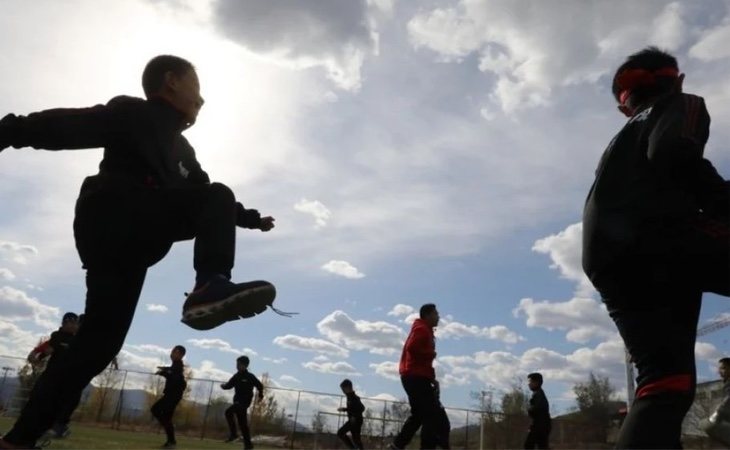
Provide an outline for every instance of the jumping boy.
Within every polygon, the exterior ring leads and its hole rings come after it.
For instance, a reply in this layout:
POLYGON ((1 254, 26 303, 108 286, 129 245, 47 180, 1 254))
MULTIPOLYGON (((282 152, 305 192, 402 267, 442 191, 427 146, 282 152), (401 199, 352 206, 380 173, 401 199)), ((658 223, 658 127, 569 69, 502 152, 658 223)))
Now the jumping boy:
POLYGON ((151 408, 151 413, 158 421, 165 431, 167 439, 161 448, 175 448, 176 444, 175 434, 172 419, 175 409, 182 398, 187 385, 184 375, 184 368, 182 360, 186 353, 186 349, 181 345, 176 345, 170 353, 171 366, 164 366, 158 367, 157 375, 163 376, 166 380, 163 395, 151 408))
POLYGON ((583 218, 583 268, 602 298, 638 370, 636 397, 619 434, 617 448, 680 448, 681 422, 693 401, 696 384, 695 349, 696 332, 703 291, 730 296, 730 187, 703 154, 709 135, 710 118, 702 98, 682 92, 683 76, 674 57, 651 46, 628 57, 614 74, 612 92, 628 121, 611 142, 599 162, 595 180, 586 199, 583 218))
POLYGON ((340 383, 341 390, 346 395, 346 406, 338 408, 338 411, 347 413, 348 420, 337 430, 337 435, 340 439, 349 449, 358 449, 362 450, 364 448, 361 438, 361 431, 363 423, 363 416, 365 408, 359 397, 354 391, 352 381, 347 378, 340 383), (347 435, 348 431, 351 435, 352 439, 347 435))
POLYGON ((238 435, 236 429, 236 420, 241 431, 245 449, 253 449, 248 422, 247 411, 253 399, 253 389, 256 388, 258 395, 258 402, 264 399, 264 386, 257 377, 248 371, 250 360, 247 356, 240 356, 236 361, 237 367, 237 371, 228 382, 221 384, 221 388, 225 390, 234 389, 233 405, 226 409, 225 415, 229 428, 229 438, 224 442, 232 442, 238 439, 238 435))
POLYGON ((234 259, 236 226, 267 231, 274 227, 274 220, 236 202, 233 192, 223 184, 211 183, 182 132, 194 124, 203 102, 195 69, 191 63, 177 56, 163 55, 153 58, 146 66, 141 78, 146 100, 124 96, 115 97, 105 105, 74 109, 53 109, 22 116, 10 114, 0 120, 0 151, 8 146, 55 150, 104 147, 104 153, 98 174, 84 179, 75 211, 74 232, 77 249, 86 272, 86 320, 64 362, 39 379, 26 406, 13 428, 0 442, 0 448, 31 446, 52 423, 62 406, 73 400, 90 381, 105 368, 121 348, 133 318, 147 269, 165 256, 174 241, 194 239, 195 286, 183 305, 183 322, 194 329, 211 329, 226 322, 254 316, 273 304, 275 287, 264 280, 238 284, 230 281, 234 259))

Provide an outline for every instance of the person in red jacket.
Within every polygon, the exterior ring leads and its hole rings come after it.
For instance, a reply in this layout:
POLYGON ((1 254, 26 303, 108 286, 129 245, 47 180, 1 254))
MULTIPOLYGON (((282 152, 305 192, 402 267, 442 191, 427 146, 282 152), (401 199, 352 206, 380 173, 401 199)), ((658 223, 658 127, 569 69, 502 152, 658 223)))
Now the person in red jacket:
POLYGON ((417 431, 421 427, 421 449, 433 449, 437 446, 436 423, 440 410, 440 404, 437 396, 438 386, 433 366, 433 362, 436 356, 435 345, 435 340, 433 328, 437 326, 439 321, 439 314, 434 304, 424 304, 420 309, 419 314, 420 318, 415 320, 403 348, 399 369, 402 383, 408 397, 411 413, 389 448, 402 449, 407 446, 417 431))

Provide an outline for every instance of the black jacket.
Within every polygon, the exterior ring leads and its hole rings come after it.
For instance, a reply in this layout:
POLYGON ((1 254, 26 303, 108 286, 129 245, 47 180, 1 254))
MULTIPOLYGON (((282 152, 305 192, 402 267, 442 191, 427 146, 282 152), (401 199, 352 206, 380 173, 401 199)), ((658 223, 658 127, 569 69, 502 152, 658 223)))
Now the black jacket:
POLYGON ((365 408, 360 398, 353 392, 346 394, 346 412, 348 416, 348 419, 353 420, 353 419, 357 420, 362 421, 365 408))
POLYGON ((157 375, 163 376, 166 380, 163 395, 176 398, 182 398, 184 392, 187 385, 184 375, 183 369, 184 367, 182 361, 173 361, 172 366, 162 367, 158 368, 157 375))
POLYGON ((531 419, 531 430, 536 431, 548 431, 551 427, 551 420, 549 412, 549 404, 544 392, 541 388, 539 388, 533 392, 529 402, 528 411, 528 415, 531 419))
POLYGON ((247 406, 250 405, 253 398, 253 391, 254 387, 258 390, 259 396, 263 396, 263 386, 256 376, 246 370, 237 372, 231 377, 229 381, 221 385, 224 390, 235 389, 234 398, 234 403, 239 403, 247 406))
POLYGON ((57 363, 62 356, 62 355, 66 353, 75 335, 59 329, 51 334, 48 344, 51 349, 53 350, 49 359, 47 367, 57 363))
POLYGON ((665 241, 682 227, 699 220, 701 216, 727 220, 730 215, 730 186, 717 172, 709 161, 703 158, 704 147, 709 137, 710 118, 702 98, 688 94, 673 94, 660 99, 633 116, 613 139, 601 158, 596 171, 596 176, 585 203, 583 218, 583 269, 595 286, 600 288, 603 276, 638 255, 661 254, 666 248, 665 241))
MULTIPOLYGON (((99 167, 99 175, 86 178, 81 192, 107 189, 154 188, 176 188, 209 183, 210 179, 197 160, 194 150, 182 134, 184 128, 183 115, 162 99, 147 100, 126 96, 119 96, 112 99, 105 105, 97 105, 89 108, 55 109, 32 113, 26 116, 7 115, 0 122, 0 150, 8 145, 18 148, 29 146, 38 149, 58 150, 67 149, 104 148, 104 155, 99 167)), ((260 227, 260 216, 257 210, 245 209, 239 202, 237 224, 242 227, 255 228, 260 227)))

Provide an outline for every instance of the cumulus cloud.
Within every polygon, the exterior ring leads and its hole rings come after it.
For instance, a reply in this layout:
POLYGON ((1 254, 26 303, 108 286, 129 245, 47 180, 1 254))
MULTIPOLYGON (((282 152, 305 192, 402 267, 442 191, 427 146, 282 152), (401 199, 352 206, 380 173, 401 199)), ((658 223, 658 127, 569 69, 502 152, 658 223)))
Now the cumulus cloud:
POLYGON ((399 327, 384 321, 378 321, 354 320, 343 311, 337 310, 324 317, 317 325, 318 331, 329 340, 352 350, 367 350, 371 353, 380 354, 392 354, 398 352, 402 346, 405 338, 405 333, 399 327))
POLYGON ((378 363, 372 363, 368 365, 373 371, 376 374, 382 377, 392 380, 400 380, 399 369, 398 367, 399 363, 392 361, 385 361, 378 363))
POLYGON ((442 318, 436 331, 436 336, 445 339, 459 339, 464 337, 483 338, 498 340, 508 344, 513 344, 526 339, 503 325, 497 325, 490 327, 481 327, 474 325, 469 325, 455 321, 442 318))
POLYGON ((616 335, 616 329, 607 312, 603 303, 591 298, 581 298, 577 297, 568 301, 558 302, 541 301, 537 302, 530 298, 521 299, 518 306, 512 311, 515 317, 525 316, 527 327, 538 327, 550 330, 567 330, 566 339, 572 342, 585 343, 593 339, 611 338, 616 335))
POLYGON ((0 320, 0 354, 10 356, 25 357, 31 349, 37 345, 42 335, 34 333, 21 328, 16 324, 9 321, 3 316, 0 320))
POLYGON ((403 316, 407 316, 414 313, 415 309, 412 306, 403 304, 396 304, 386 315, 398 317, 403 316))
POLYGON ((146 310, 152 312, 166 313, 168 311, 168 307, 164 305, 160 304, 152 304, 148 303, 147 305, 146 303, 146 310))
POLYGON ((310 361, 302 364, 303 367, 318 372, 323 373, 345 375, 358 376, 361 374, 352 366, 346 362, 321 362, 310 361))
MULTIPOLYGON (((269 0, 265 2, 254 0, 233 1, 220 1, 215 4, 213 16, 218 29, 241 45, 276 62, 295 68, 321 67, 325 69, 327 76, 343 89, 358 90, 361 84, 361 68, 366 57, 377 53, 377 29, 371 11, 371 3, 364 0, 342 2, 338 0, 322 0, 315 2, 303 2, 296 0, 269 0)), ((372 6, 382 11, 387 2, 373 2, 372 6)))
POLYGON ((358 269, 346 261, 338 260, 332 260, 322 266, 322 269, 328 272, 350 279, 357 279, 364 278, 365 274, 361 273, 358 269))
POLYGON ((478 69, 496 78, 490 94, 490 101, 506 112, 547 104, 556 88, 583 82, 592 82, 616 65, 616 61, 637 47, 637 42, 650 42, 673 50, 683 44, 688 34, 679 32, 684 29, 684 9, 678 2, 650 2, 638 4, 627 0, 608 3, 590 3, 577 0, 565 2, 557 9, 547 2, 532 1, 520 8, 511 3, 491 0, 461 0, 456 3, 422 10, 407 24, 411 41, 416 48, 426 48, 436 53, 442 61, 460 61, 474 53, 479 59, 478 69), (632 21, 626 21, 623 12, 632 9, 632 21))
POLYGON ((263 360, 269 362, 276 364, 282 364, 286 362, 287 360, 287 358, 278 358, 262 357, 263 360))
POLYGON ((212 349, 237 355, 244 355, 256 356, 259 354, 250 348, 236 349, 230 343, 224 340, 216 338, 204 338, 202 339, 188 339, 187 342, 198 348, 207 349, 212 349))
POLYGON ((325 227, 331 216, 330 210, 323 204, 317 200, 311 201, 303 198, 293 206, 295 210, 310 215, 315 218, 316 228, 325 227))
POLYGON ((548 254, 552 261, 551 268, 559 270, 562 277, 577 283, 577 294, 583 296, 590 296, 594 293, 594 288, 582 269, 582 223, 576 223, 569 226, 564 230, 556 234, 537 240, 533 245, 532 250, 543 254, 548 254))
POLYGON ((336 344, 326 340, 322 339, 287 334, 289 335, 279 336, 274 339, 273 343, 287 349, 323 353, 342 357, 346 357, 350 354, 347 350, 336 344))
POLYGON ((18 242, 4 241, 0 240, 0 254, 3 258, 19 264, 26 264, 30 258, 38 254, 37 248, 31 245, 16 243, 18 242))
POLYGON ((300 380, 293 376, 284 374, 279 377, 279 380, 284 383, 293 384, 301 384, 300 380))
POLYGON ((2 279, 8 281, 15 279, 15 275, 14 274, 11 270, 4 268, 0 268, 0 279, 2 279))
POLYGON ((42 303, 36 298, 28 296, 24 291, 13 288, 9 286, 0 287, 0 314, 4 319, 11 320, 29 320, 42 327, 47 328, 56 328, 58 325, 58 319, 60 316, 60 312, 59 308, 46 305, 42 303))
POLYGON ((125 348, 129 349, 136 352, 155 354, 167 357, 171 352, 171 348, 167 348, 154 344, 125 344, 125 348))

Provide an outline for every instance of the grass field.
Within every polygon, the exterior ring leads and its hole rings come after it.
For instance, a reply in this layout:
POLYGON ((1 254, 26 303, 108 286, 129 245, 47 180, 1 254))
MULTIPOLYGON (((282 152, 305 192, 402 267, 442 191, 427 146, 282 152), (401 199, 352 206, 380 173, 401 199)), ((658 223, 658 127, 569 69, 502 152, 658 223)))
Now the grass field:
MULTIPOLYGON (((48 449, 159 449, 166 439, 164 433, 156 434, 157 433, 119 431, 107 428, 80 425, 71 423, 72 434, 64 439, 51 439, 48 449)), ((177 436, 177 449, 238 449, 243 447, 241 442, 228 444, 218 440, 200 439, 181 436, 177 436)), ((15 420, 11 418, 0 417, 0 430, 7 432, 15 420)), ((256 449, 261 449, 262 445, 257 445, 256 449)))

